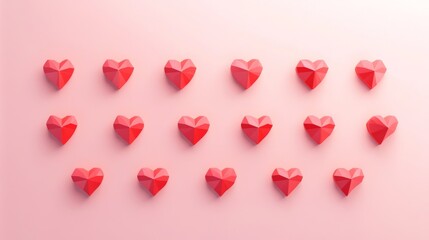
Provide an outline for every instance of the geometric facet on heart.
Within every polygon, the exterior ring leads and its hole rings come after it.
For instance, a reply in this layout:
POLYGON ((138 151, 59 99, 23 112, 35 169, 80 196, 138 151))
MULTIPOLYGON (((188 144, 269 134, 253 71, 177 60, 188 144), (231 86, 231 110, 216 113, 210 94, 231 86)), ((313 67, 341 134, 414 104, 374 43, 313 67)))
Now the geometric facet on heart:
POLYGON ((200 141, 206 134, 210 126, 210 124, 208 120, 205 116, 200 116, 194 119, 194 118, 188 116, 184 116, 179 119, 178 126, 179 130, 184 137, 193 145, 194 145, 200 141))
POLYGON ((180 62, 176 60, 169 60, 166 64, 164 69, 167 79, 180 90, 184 88, 192 79, 196 71, 196 67, 190 59, 186 59, 180 62))
POLYGON ((207 172, 205 176, 205 178, 207 183, 218 195, 220 198, 235 182, 237 176, 233 168, 226 168, 222 170, 221 170, 217 168, 210 168, 207 172))
POLYGON ((137 138, 143 129, 144 125, 143 121, 139 116, 135 116, 129 119, 128 118, 124 116, 118 115, 115 120, 113 125, 114 129, 118 135, 119 136, 127 143, 130 144, 137 138))
POLYGON ((71 177, 76 187, 80 188, 82 190, 89 196, 91 196, 95 190, 99 187, 102 182, 104 176, 103 171, 99 168, 92 168, 91 170, 87 171, 86 169, 82 168, 76 168, 72 174, 71 177))
POLYGON ((154 196, 167 184, 169 177, 169 175, 165 168, 157 168, 154 170, 147 168, 142 168, 139 172, 137 178, 141 185, 142 186, 154 196))
POLYGON ((241 126, 243 131, 247 136, 250 140, 251 140, 256 144, 258 144, 267 136, 271 129, 273 125, 269 116, 263 116, 259 118, 257 118, 250 116, 245 116, 242 121, 241 126))
POLYGON ((382 60, 376 60, 373 62, 371 62, 367 60, 362 60, 356 65, 355 70, 356 73, 359 79, 370 89, 374 88, 382 79, 386 71, 386 68, 382 60))
POLYGON ((130 61, 126 59, 120 62, 119 63, 114 60, 110 59, 107 59, 103 65, 103 72, 107 80, 111 82, 117 89, 119 89, 128 81, 130 77, 133 72, 134 68, 130 61))
POLYGON ((60 118, 53 115, 51 115, 48 119, 46 123, 47 128, 51 135, 55 137, 60 143, 64 145, 71 137, 74 133, 77 127, 77 122, 74 116, 65 116, 64 118, 60 118))
POLYGON ((386 116, 384 119, 382 116, 376 115, 378 116, 374 116, 370 119, 368 121, 366 125, 369 133, 375 141, 379 144, 383 143, 384 140, 394 133, 397 127, 398 123, 398 121, 395 116, 386 116))
POLYGON ((64 60, 60 62, 58 62, 54 60, 47 60, 44 65, 43 68, 46 78, 54 85, 55 85, 58 90, 63 88, 67 82, 68 82, 72 75, 74 71, 74 67, 71 62, 67 59, 64 60))
POLYGON ((262 65, 258 59, 253 59, 247 62, 247 61, 240 59, 235 59, 231 65, 231 72, 233 77, 237 83, 241 85, 244 89, 246 89, 250 88, 259 77, 263 69, 262 65))
POLYGON ((296 72, 298 76, 310 89, 314 89, 315 88, 322 82, 326 75, 329 68, 328 67, 324 60, 318 60, 314 62, 304 59, 305 60, 300 60, 296 67, 296 72))
POLYGON ((330 116, 325 116, 319 119, 319 118, 311 115, 306 118, 304 122, 304 127, 308 134, 317 144, 321 144, 325 139, 329 137, 334 129, 335 125, 334 121, 333 120, 330 116))
POLYGON ((302 174, 300 170, 296 168, 292 168, 288 170, 286 170, 282 168, 276 168, 272 174, 272 178, 273 182, 282 193, 286 196, 290 195, 293 190, 299 185, 303 178, 302 174))
POLYGON ((334 181, 339 189, 347 196, 351 193, 353 189, 359 185, 363 180, 364 176, 363 171, 359 168, 353 168, 349 170, 343 168, 339 168, 334 171, 333 177, 334 181))

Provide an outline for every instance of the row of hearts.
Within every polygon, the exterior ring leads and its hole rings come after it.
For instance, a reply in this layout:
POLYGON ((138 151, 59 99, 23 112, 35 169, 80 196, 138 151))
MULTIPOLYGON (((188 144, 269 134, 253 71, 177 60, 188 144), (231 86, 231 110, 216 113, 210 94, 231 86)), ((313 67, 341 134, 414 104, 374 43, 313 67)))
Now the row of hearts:
MULTIPOLYGON (((234 79, 245 89, 250 88, 261 74, 263 67, 259 60, 255 59, 248 61, 240 59, 235 59, 231 65, 231 72, 234 79)), ((166 76, 178 89, 183 89, 192 79, 196 71, 196 67, 190 59, 186 59, 180 62, 176 60, 169 60, 164 68, 166 76)), ((300 79, 312 90, 321 83, 328 71, 328 67, 324 60, 318 60, 314 62, 307 60, 301 60, 296 67, 296 71, 300 79)), ((134 68, 130 61, 126 59, 120 62, 109 59, 103 64, 103 71, 106 78, 119 90, 128 80, 133 72, 134 68)), ((47 60, 43 67, 44 72, 48 80, 52 82, 60 90, 68 81, 71 77, 74 71, 74 67, 70 61, 66 59, 60 62, 53 60, 47 60)), ((376 60, 372 62, 366 60, 362 60, 356 65, 355 70, 358 77, 371 89, 375 87, 381 80, 386 72, 386 68, 384 64, 381 60, 376 60)))
MULTIPOLYGON (((184 115, 178 122, 178 127, 181 132, 193 145, 203 138, 209 129, 210 123, 206 117, 200 116, 195 119, 184 115)), ((273 125, 270 117, 264 116, 257 118, 250 116, 245 116, 241 124, 242 129, 247 136, 256 144, 260 143, 269 133, 273 125)), ((333 119, 329 116, 325 116, 320 119, 314 116, 308 116, 304 122, 304 127, 308 134, 317 144, 321 144, 324 140, 330 136, 335 126, 333 119)), ((388 137, 395 132, 398 122, 395 116, 390 116, 384 117, 378 116, 374 116, 366 124, 368 132, 379 145, 388 137)), ((135 116, 130 119, 120 115, 115 118, 113 126, 116 132, 126 143, 131 144, 140 134, 144 127, 143 121, 139 116, 135 116)), ((68 116, 61 118, 51 115, 48 119, 46 125, 51 134, 63 144, 69 140, 77 127, 77 122, 74 116, 68 116)))
MULTIPOLYGON (((206 181, 208 184, 220 197, 234 184, 237 176, 233 168, 225 168, 221 170, 217 168, 209 168, 205 176, 206 181)), ((89 171, 83 168, 76 168, 72 174, 71 177, 76 186, 83 190, 90 196, 100 185, 104 176, 103 171, 99 168, 93 168, 89 171)), ((168 172, 163 168, 158 168, 154 170, 147 168, 142 168, 137 175, 138 181, 154 196, 165 186, 169 178, 168 172)), ((299 185, 303 178, 301 171, 297 168, 292 168, 288 170, 281 168, 276 168, 272 175, 272 180, 282 193, 287 196, 299 185)), ((340 190, 347 196, 349 195, 351 191, 363 181, 364 176, 363 171, 359 168, 353 168, 349 170, 342 168, 337 168, 333 174, 333 179, 340 190)))

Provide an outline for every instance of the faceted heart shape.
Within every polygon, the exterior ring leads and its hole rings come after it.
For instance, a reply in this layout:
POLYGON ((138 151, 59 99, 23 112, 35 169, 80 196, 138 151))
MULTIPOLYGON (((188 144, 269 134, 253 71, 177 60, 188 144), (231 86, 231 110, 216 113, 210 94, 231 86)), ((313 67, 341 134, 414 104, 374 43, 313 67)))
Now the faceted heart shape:
POLYGON ((170 82, 174 84, 178 89, 183 89, 192 79, 196 71, 196 67, 190 59, 186 59, 180 62, 175 60, 169 60, 165 66, 164 70, 167 78, 168 78, 170 82))
POLYGON ((318 60, 314 62, 313 62, 309 60, 300 60, 296 67, 296 71, 300 79, 311 89, 313 89, 319 85, 325 77, 329 68, 328 67, 324 60, 318 60))
POLYGON ((363 181, 364 175, 361 169, 359 168, 353 168, 349 170, 347 170, 343 168, 339 168, 337 169, 336 169, 333 175, 334 180, 339 189, 347 196, 351 193, 352 190, 356 187, 363 181))
POLYGON ((148 168, 142 168, 139 172, 137 177, 139 182, 143 186, 154 196, 167 184, 169 177, 169 175, 167 171, 163 168, 158 168, 154 170, 154 171, 148 168))
POLYGON ((235 182, 236 178, 236 174, 233 168, 226 168, 222 170, 220 170, 217 168, 210 168, 205 175, 206 181, 211 188, 220 196, 222 196, 235 182))
POLYGON ((270 131, 273 125, 272 124, 270 117, 266 116, 263 116, 259 118, 260 119, 250 116, 245 116, 242 121, 241 126, 243 131, 254 143, 259 144, 267 135, 270 131))
POLYGON ((119 115, 118 115, 115 120, 113 126, 116 132, 123 140, 129 144, 131 144, 139 135, 143 129, 144 125, 143 121, 139 116, 135 116, 129 119, 126 117, 119 115))
POLYGON ((66 59, 59 63, 57 61, 53 60, 47 60, 44 65, 43 68, 46 78, 52 83, 59 89, 63 88, 66 83, 68 82, 72 75, 74 71, 74 67, 71 62, 67 59, 66 59))
POLYGON ((330 116, 325 116, 320 119, 314 116, 309 116, 305 119, 304 123, 304 127, 307 132, 312 139, 318 144, 321 144, 326 138, 330 136, 333 130, 334 130, 335 124, 333 120, 330 116))
POLYGON ((292 168, 288 170, 286 170, 282 168, 276 168, 273 173, 272 175, 272 179, 274 183, 278 188, 280 190, 287 196, 299 185, 303 178, 303 177, 299 169, 295 168, 292 168))
POLYGON ((193 146, 194 145, 204 137, 208 130, 210 125, 208 119, 204 116, 200 116, 194 119, 192 117, 186 116, 182 116, 184 117, 181 117, 178 123, 178 127, 183 136, 185 136, 193 146))
POLYGON ((77 127, 77 122, 74 116, 65 116, 64 118, 60 118, 53 115, 51 115, 48 119, 46 125, 50 133, 59 141, 63 144, 65 144, 71 137, 75 131, 77 127))
POLYGON ((394 133, 397 127, 398 123, 396 117, 392 116, 386 116, 384 119, 383 117, 378 115, 379 116, 374 116, 367 122, 366 126, 369 133, 378 144, 380 144, 387 138, 392 134, 394 133))
POLYGON ((89 172, 85 169, 81 168, 76 168, 72 174, 71 178, 77 187, 81 189, 88 194, 88 196, 92 195, 95 190, 99 187, 102 182, 104 176, 102 170, 99 168, 92 168, 89 172))
POLYGON ((107 60, 106 60, 103 66, 103 71, 106 78, 108 80, 118 89, 119 89, 128 81, 130 77, 133 72, 134 68, 130 61, 126 59, 120 62, 119 63, 114 60, 109 59, 107 60))
POLYGON ((382 60, 376 60, 373 62, 371 62, 367 60, 361 60, 357 65, 355 69, 356 73, 360 80, 366 84, 370 89, 374 88, 382 79, 386 71, 386 68, 382 60))
POLYGON ((235 59, 231 65, 231 71, 232 75, 236 82, 237 82, 245 89, 247 89, 253 85, 254 83, 259 77, 261 73, 263 68, 259 60, 255 59, 253 59, 248 62, 245 61, 241 59, 235 59))

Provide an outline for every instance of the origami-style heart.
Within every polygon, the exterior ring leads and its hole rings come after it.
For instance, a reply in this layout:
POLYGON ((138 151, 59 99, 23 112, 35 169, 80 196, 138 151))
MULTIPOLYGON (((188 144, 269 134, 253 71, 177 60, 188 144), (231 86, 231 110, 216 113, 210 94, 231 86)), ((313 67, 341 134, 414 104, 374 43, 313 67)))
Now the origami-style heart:
POLYGON ((158 168, 153 171, 151 169, 147 168, 142 168, 139 172, 137 177, 139 182, 143 186, 154 196, 166 185, 169 178, 169 175, 167 171, 163 168, 158 168))
POLYGON ((243 131, 254 143, 259 144, 267 135, 270 131, 273 125, 272 124, 270 117, 266 116, 263 116, 259 118, 260 119, 250 116, 245 116, 242 121, 241 126, 243 131))
POLYGON ((305 119, 304 123, 304 127, 309 135, 317 144, 321 144, 326 138, 330 136, 333 130, 334 130, 335 124, 333 120, 330 116, 325 116, 320 119, 314 116, 309 116, 305 119))
POLYGON ((129 119, 126 117, 119 115, 118 115, 115 120, 113 126, 116 132, 123 140, 129 144, 131 144, 139 135, 143 129, 144 125, 143 121, 139 116, 135 116, 129 119))
POLYGON ((210 124, 208 120, 205 116, 200 116, 194 119, 192 117, 186 116, 182 116, 184 117, 181 117, 178 123, 178 127, 183 136, 185 136, 189 141, 191 143, 194 145, 206 134, 209 128, 210 124))
POLYGON ((114 60, 110 59, 106 60, 103 66, 103 71, 106 78, 108 80, 118 89, 120 89, 128 80, 133 72, 134 68, 130 61, 126 59, 120 62, 119 63, 114 60))
POLYGON ((384 119, 382 116, 376 115, 378 116, 374 116, 370 119, 368 121, 366 125, 369 133, 378 144, 380 144, 387 138, 392 134, 394 133, 396 129, 398 124, 398 120, 393 116, 386 116, 384 119))
POLYGON ((357 65, 355 69, 356 73, 360 80, 364 82, 370 89, 374 88, 382 79, 386 71, 386 68, 382 60, 376 60, 373 62, 371 62, 367 60, 361 60, 357 65))
POLYGON ((210 168, 205 175, 206 181, 211 188, 220 196, 222 196, 234 183, 236 179, 236 174, 233 168, 226 168, 222 170, 220 170, 217 168, 210 168))
POLYGON ((245 61, 241 59, 235 59, 231 65, 231 72, 234 79, 245 89, 247 89, 252 86, 254 82, 258 79, 261 73, 263 68, 259 60, 255 59, 253 59, 248 62, 245 61))
POLYGON ((313 62, 309 60, 300 60, 296 67, 296 71, 300 79, 311 89, 313 89, 319 85, 325 77, 327 73, 328 69, 328 67, 324 60, 318 60, 314 62, 313 62))
POLYGON ((349 170, 347 170, 343 168, 339 168, 337 169, 336 169, 333 175, 334 180, 339 189, 347 196, 351 193, 352 190, 356 187, 363 181, 364 175, 361 169, 359 168, 353 168, 349 170))
POLYGON ((74 116, 65 116, 64 118, 60 118, 53 115, 51 115, 48 119, 46 125, 50 133, 58 140, 63 144, 65 144, 71 137, 75 131, 77 127, 77 122, 74 116))
POLYGON ((59 89, 63 88, 66 83, 68 82, 72 75, 74 71, 74 67, 71 62, 67 59, 66 59, 59 63, 57 61, 53 60, 47 60, 44 65, 43 68, 46 78, 52 83, 59 89))
POLYGON ((72 174, 71 177, 76 186, 85 191, 88 195, 89 196, 99 187, 102 182, 103 178, 103 171, 99 168, 92 168, 89 172, 85 169, 81 168, 76 168, 72 174))
POLYGON ((288 170, 286 170, 282 168, 276 168, 273 173, 272 175, 272 179, 274 183, 278 188, 280 190, 287 196, 299 185, 303 178, 303 177, 299 169, 295 168, 292 168, 288 170))
POLYGON ((165 66, 164 70, 167 78, 179 89, 183 89, 192 79, 196 71, 196 67, 190 59, 186 59, 180 62, 175 60, 169 60, 165 66))

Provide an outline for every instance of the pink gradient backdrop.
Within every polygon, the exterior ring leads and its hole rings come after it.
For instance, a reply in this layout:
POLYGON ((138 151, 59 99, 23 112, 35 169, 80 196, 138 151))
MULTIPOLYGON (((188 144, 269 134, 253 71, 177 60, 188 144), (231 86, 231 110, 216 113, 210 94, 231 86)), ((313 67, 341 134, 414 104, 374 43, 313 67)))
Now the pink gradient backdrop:
POLYGON ((0 239, 7 239, 280 239, 428 239, 429 190, 428 103, 429 5, 426 1, 257 1, 253 0, 183 1, 148 1, 134 0, 114 1, 2 0, 0 4, 1 38, 1 80, 0 239), (261 78, 245 92, 230 78, 229 66, 234 58, 260 58, 264 68, 261 78), (297 78, 293 68, 301 58, 324 59, 330 67, 326 80, 311 93, 297 78), (163 68, 167 60, 191 58, 198 68, 194 80, 182 91, 176 91, 165 79, 163 68), (211 122, 211 129, 200 143, 191 148, 179 135, 176 122, 183 115, 206 115, 211 122), (105 181, 91 198, 86 198, 72 186, 70 175, 74 168, 100 166, 105 172, 105 181), (136 68, 132 78, 120 91, 115 91, 103 78, 101 67, 106 58, 121 60, 128 57, 136 68), (71 59, 76 69, 71 81, 60 91, 56 91, 44 78, 42 66, 46 59, 71 59), (74 114, 79 123, 76 133, 66 145, 61 148, 49 135, 44 124, 50 114, 61 115, 74 114), (136 174, 141 167, 166 167, 170 173, 170 182, 155 198, 151 198, 137 185, 136 174), (256 147, 243 136, 240 127, 241 118, 245 115, 270 115, 275 125, 267 138, 256 147), (306 135, 301 123, 310 114, 332 116, 337 124, 333 134, 324 144, 316 147, 306 135), (359 59, 384 60, 388 70, 384 80, 371 92, 355 77, 354 68, 359 59), (142 116, 146 125, 142 135, 130 146, 125 146, 115 135, 112 124, 117 114, 142 116), (208 167, 234 167, 238 175, 236 183, 220 200, 206 186, 204 175, 208 167), (397 116, 399 123, 396 133, 381 146, 376 146, 366 131, 365 122, 375 114, 397 116), (270 176, 275 167, 299 167, 304 175, 303 183, 286 199, 273 187, 270 176), (339 167, 361 167, 367 177, 348 199, 343 197, 332 182, 332 172, 339 167))

